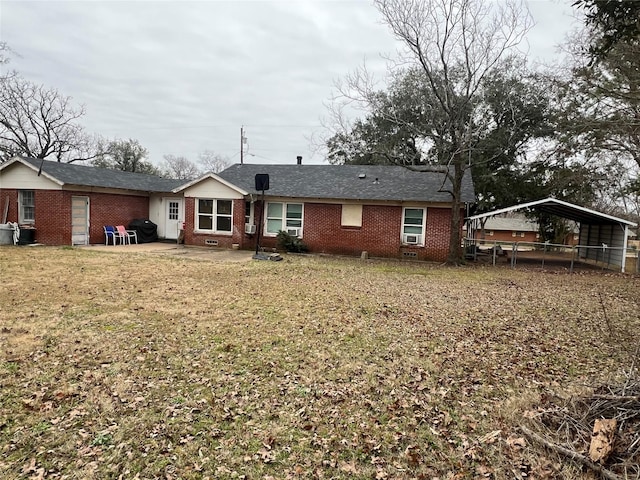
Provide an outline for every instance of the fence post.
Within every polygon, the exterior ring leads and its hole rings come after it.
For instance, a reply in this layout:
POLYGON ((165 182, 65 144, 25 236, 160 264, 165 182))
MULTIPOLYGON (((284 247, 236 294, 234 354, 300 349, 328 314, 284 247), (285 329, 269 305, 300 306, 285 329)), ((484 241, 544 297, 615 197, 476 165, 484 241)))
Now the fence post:
POLYGON ((572 251, 570 269, 570 273, 573 273, 574 265, 575 254, 576 250, 576 246, 574 244, 572 247, 572 251))
POLYGON ((492 254, 493 260, 493 265, 495 268, 496 262, 496 257, 497 245, 497 241, 494 241, 493 252, 493 256, 492 254))
POLYGON ((541 269, 544 270, 544 265, 546 254, 548 242, 548 240, 544 242, 543 250, 543 254, 542 259, 541 269))
POLYGON ((515 269, 516 262, 517 246, 517 242, 514 242, 512 245, 512 250, 511 265, 512 269, 515 269))

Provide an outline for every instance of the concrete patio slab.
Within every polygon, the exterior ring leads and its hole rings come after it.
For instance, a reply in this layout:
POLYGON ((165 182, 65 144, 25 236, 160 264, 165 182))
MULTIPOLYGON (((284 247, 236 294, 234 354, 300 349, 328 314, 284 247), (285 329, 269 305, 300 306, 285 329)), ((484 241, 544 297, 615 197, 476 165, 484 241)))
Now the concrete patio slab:
POLYGON ((163 255, 209 261, 240 262, 250 261, 254 252, 245 250, 234 250, 178 245, 174 243, 156 242, 151 243, 126 245, 109 245, 97 244, 78 247, 85 249, 95 251, 101 251, 125 255, 133 253, 137 253, 155 255, 163 255))

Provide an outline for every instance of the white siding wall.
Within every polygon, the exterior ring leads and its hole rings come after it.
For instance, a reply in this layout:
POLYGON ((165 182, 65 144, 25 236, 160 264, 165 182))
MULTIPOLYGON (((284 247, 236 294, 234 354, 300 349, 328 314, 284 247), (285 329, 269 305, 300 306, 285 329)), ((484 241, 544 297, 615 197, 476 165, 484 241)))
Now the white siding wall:
POLYGON ((165 221, 164 216, 164 204, 162 201, 162 195, 156 194, 152 194, 149 199, 149 220, 157 225, 157 232, 159 237, 163 238, 164 236, 165 221))
POLYGON ((242 194, 212 178, 210 178, 200 182, 193 186, 184 190, 184 197, 210 198, 223 199, 240 199, 244 198, 242 194))
POLYGON ((13 189, 44 190, 58 190, 62 189, 61 185, 48 179, 43 175, 37 176, 37 172, 26 166, 20 163, 16 163, 0 171, 0 188, 13 189))

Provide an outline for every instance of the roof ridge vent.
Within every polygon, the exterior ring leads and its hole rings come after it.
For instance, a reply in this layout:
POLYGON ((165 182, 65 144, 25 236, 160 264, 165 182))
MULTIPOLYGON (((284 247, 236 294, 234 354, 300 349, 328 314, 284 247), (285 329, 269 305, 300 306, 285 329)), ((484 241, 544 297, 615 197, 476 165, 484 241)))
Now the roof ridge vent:
POLYGON ((362 179, 366 178, 366 173, 360 173, 358 176, 358 178, 362 179))

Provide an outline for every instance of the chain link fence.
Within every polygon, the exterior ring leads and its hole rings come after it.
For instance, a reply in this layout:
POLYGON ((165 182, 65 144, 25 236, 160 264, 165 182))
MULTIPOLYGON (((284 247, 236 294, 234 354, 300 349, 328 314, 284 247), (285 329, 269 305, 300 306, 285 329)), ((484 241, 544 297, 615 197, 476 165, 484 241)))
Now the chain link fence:
POLYGON ((475 262, 513 268, 539 268, 543 270, 564 270, 572 273, 577 270, 600 270, 621 271, 621 264, 625 264, 624 271, 630 273, 640 273, 640 251, 635 248, 611 248, 607 244, 595 245, 571 245, 555 244, 547 242, 515 242, 478 240, 467 238, 465 242, 466 258, 475 262))

